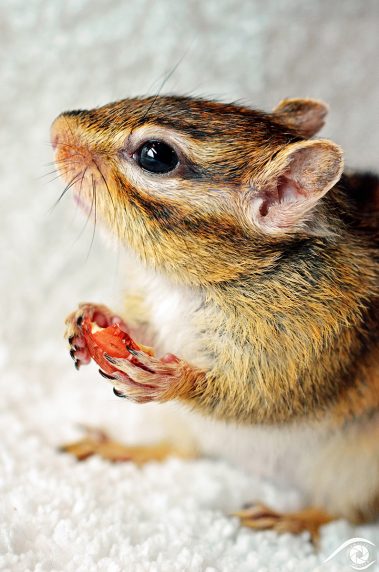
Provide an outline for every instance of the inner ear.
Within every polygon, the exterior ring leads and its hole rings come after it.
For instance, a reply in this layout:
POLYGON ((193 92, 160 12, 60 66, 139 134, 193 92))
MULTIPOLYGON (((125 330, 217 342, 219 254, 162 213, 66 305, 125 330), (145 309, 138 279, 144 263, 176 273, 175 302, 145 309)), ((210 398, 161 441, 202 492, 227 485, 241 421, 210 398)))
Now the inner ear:
POLYGON ((273 234, 292 232, 309 219, 308 214, 316 204, 339 179, 342 173, 343 165, 342 149, 334 143, 326 140, 316 140, 314 141, 304 141, 288 145, 277 154, 266 166, 253 182, 254 190, 251 197, 250 211, 257 226, 265 232, 273 234))
POLYGON ((321 100, 313 99, 292 98, 283 100, 273 109, 273 116, 283 124, 296 131, 304 137, 309 138, 316 134, 324 125, 326 116, 328 112, 328 105, 321 100))
POLYGON ((261 203, 259 209, 261 216, 266 217, 270 209, 276 204, 290 203, 299 199, 299 195, 305 195, 305 193, 293 178, 291 178, 290 172, 289 172, 278 177, 276 184, 267 191, 263 193, 261 203))

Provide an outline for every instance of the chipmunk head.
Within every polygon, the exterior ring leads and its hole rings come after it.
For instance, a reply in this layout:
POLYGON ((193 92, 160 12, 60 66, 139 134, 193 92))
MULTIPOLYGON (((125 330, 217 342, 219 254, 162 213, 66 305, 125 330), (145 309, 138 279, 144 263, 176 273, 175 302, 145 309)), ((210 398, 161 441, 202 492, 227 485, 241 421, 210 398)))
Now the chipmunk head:
POLYGON ((299 99, 285 100, 270 114, 235 105, 184 97, 159 96, 142 99, 127 99, 92 110, 81 110, 63 113, 54 122, 52 128, 52 143, 56 151, 56 165, 69 186, 72 186, 77 201, 86 210, 93 213, 147 263, 185 282, 200 284, 224 281, 248 273, 258 273, 270 264, 281 241, 295 240, 298 235, 325 233, 326 223, 317 203, 339 179, 343 165, 341 148, 328 140, 309 140, 322 126, 327 107, 319 101, 299 99))

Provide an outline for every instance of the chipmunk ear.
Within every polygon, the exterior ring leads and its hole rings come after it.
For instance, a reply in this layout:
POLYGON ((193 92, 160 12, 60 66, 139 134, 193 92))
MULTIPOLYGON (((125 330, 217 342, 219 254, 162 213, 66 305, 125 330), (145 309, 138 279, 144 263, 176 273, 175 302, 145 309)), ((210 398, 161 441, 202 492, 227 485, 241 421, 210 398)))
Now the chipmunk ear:
POLYGON ((310 211, 315 205, 340 178, 343 168, 343 151, 337 144, 327 140, 312 140, 298 142, 290 144, 276 154, 266 165, 259 175, 252 180, 252 188, 249 192, 253 199, 249 201, 251 215, 255 223, 260 229, 269 234, 275 235, 293 232, 310 220, 310 211))
POLYGON ((283 124, 296 131, 306 138, 312 137, 315 134, 322 128, 325 122, 325 118, 328 112, 328 106, 322 100, 294 98, 292 99, 284 99, 273 109, 273 116, 283 124))

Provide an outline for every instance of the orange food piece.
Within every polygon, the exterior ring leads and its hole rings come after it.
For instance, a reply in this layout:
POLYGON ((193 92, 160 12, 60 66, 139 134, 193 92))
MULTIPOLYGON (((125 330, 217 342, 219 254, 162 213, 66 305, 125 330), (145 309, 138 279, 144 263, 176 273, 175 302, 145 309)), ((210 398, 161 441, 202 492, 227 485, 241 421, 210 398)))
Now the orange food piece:
POLYGON ((89 353, 94 360, 105 373, 111 374, 118 370, 104 358, 104 353, 115 358, 128 358, 131 362, 138 363, 138 359, 129 352, 127 348, 138 350, 142 350, 151 355, 153 350, 144 346, 138 346, 128 333, 121 329, 117 323, 105 328, 101 328, 88 318, 84 318, 81 327, 82 333, 85 339, 89 353))

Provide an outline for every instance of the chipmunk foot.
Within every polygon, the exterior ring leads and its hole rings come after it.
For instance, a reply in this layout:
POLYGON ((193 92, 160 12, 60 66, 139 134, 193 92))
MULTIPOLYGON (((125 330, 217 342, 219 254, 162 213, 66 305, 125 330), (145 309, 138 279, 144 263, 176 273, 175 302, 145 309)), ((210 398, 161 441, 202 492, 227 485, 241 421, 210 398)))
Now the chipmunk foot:
POLYGON ((298 534, 308 530, 314 543, 318 540, 321 526, 332 521, 333 517, 323 510, 315 507, 310 507, 296 512, 286 513, 280 513, 269 508, 263 504, 258 503, 252 504, 241 510, 232 514, 239 517, 242 525, 257 530, 274 530, 279 533, 287 533, 298 534))
POLYGON ((85 431, 85 436, 80 440, 60 446, 60 451, 74 455, 77 460, 81 461, 85 460, 94 455, 98 455, 104 459, 113 462, 131 462, 140 465, 150 461, 162 461, 171 456, 190 459, 197 457, 195 447, 180 448, 168 442, 163 441, 150 445, 127 445, 115 440, 111 438, 107 432, 101 429, 86 426, 82 426, 85 431))
POLYGON ((121 329, 127 332, 127 325, 120 316, 114 314, 104 305, 89 303, 81 303, 76 311, 73 312, 65 319, 66 329, 64 337, 68 340, 70 351, 70 355, 74 361, 77 369, 83 365, 89 364, 91 360, 90 352, 85 337, 81 328, 83 321, 87 318, 101 328, 105 328, 114 324, 118 324, 121 329))

